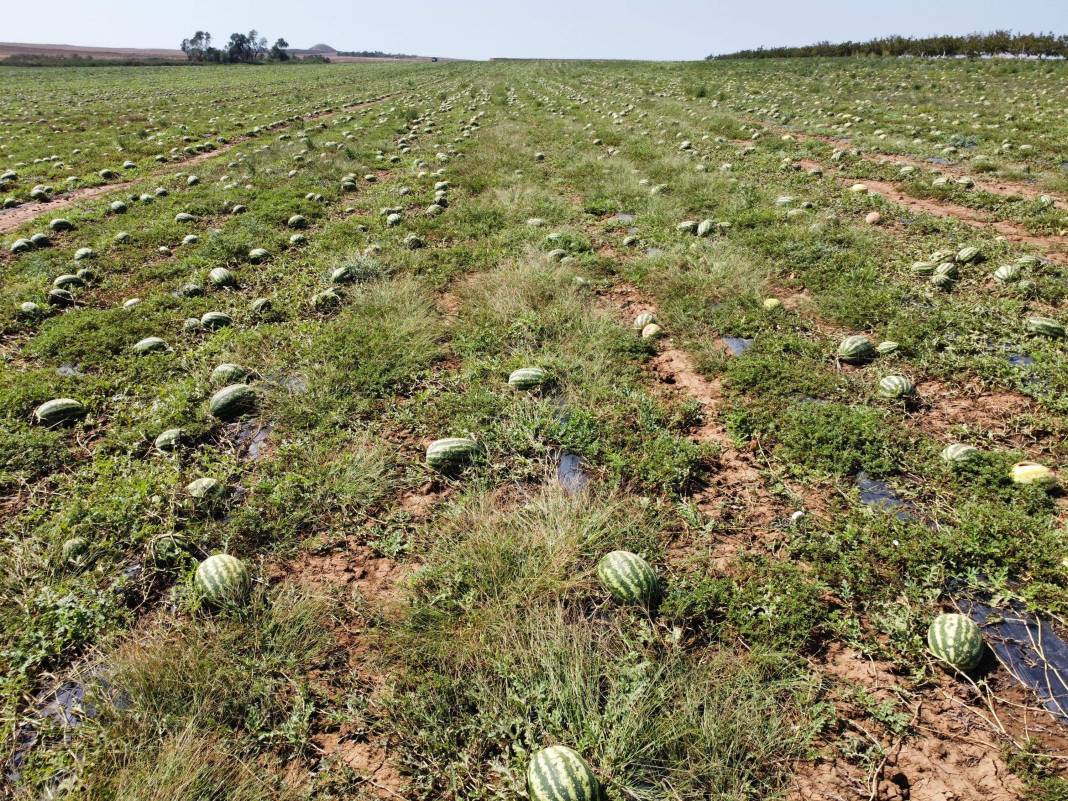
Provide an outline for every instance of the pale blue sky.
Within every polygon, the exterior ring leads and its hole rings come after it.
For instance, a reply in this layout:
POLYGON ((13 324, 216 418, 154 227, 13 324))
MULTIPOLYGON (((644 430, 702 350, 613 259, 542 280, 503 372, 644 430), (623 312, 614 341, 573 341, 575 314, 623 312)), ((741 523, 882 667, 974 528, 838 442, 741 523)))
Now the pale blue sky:
POLYGON ((234 31, 256 28, 271 39, 284 35, 293 46, 306 47, 321 41, 340 49, 365 49, 472 58, 501 56, 687 59, 759 45, 805 44, 821 40, 861 39, 886 34, 926 35, 1006 28, 1018 31, 1068 33, 1068 0, 711 0, 662 0, 653 3, 622 0, 541 0, 527 3, 510 0, 419 0, 363 2, 348 0, 121 0, 0 0, 3 7, 0 40, 128 47, 173 47, 198 28, 209 30, 219 41, 234 31))

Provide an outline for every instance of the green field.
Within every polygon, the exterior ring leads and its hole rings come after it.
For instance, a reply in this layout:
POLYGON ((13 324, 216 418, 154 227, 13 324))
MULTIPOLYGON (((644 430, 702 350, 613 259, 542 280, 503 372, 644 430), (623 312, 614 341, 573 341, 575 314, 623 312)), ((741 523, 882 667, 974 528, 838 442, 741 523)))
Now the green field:
POLYGON ((574 748, 610 801, 804 799, 948 801, 1068 798, 1068 730, 998 657, 999 614, 1044 621, 1052 636, 1068 613, 1068 501, 1054 478, 1068 466, 1068 64, 1052 62, 844 59, 687 64, 543 62, 0 70, 0 713, 6 793, 17 799, 525 799, 531 756, 550 745, 574 748), (957 672, 928 648, 928 628, 939 613, 970 609, 991 606, 981 667, 957 672), (202 575, 200 562, 222 552, 242 560, 248 581, 202 575), (427 447, 446 437, 470 440, 441 465, 427 447), (512 371, 534 367, 532 386, 509 386, 512 371), (643 556, 641 561, 598 563, 619 549, 643 556), (43 403, 72 398, 67 418, 43 403))

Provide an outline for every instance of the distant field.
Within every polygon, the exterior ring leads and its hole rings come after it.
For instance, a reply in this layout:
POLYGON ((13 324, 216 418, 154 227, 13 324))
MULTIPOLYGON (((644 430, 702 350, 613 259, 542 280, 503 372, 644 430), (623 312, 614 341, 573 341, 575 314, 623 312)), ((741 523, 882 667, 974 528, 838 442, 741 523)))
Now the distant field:
MULTIPOLYGON (((69 45, 0 43, 0 61, 13 56, 43 56, 57 58, 91 58, 97 60, 154 59, 186 61, 186 55, 179 49, 123 48, 106 48, 69 45)), ((431 57, 383 58, 330 55, 330 63, 427 62, 433 61, 431 57)))
POLYGON ((334 801, 340 799, 596 801, 680 801, 1060 801, 1068 796, 1068 420, 1068 63, 809 59, 666 64, 592 62, 384 63, 292 67, 0 68, 0 710, 3 769, 12 798, 334 801))
POLYGON ((69 45, 0 43, 0 60, 17 55, 29 55, 63 57, 79 57, 106 60, 136 58, 148 58, 184 61, 186 57, 180 49, 107 48, 77 46, 69 45))

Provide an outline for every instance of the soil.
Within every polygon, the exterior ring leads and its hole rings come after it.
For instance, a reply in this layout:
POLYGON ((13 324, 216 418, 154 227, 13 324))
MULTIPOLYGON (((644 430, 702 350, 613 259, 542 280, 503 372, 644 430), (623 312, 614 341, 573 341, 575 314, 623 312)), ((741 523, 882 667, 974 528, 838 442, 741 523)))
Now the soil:
MULTIPOLYGON (((877 701, 902 702, 911 711, 910 734, 900 739, 851 725, 868 744, 878 743, 886 757, 873 775, 841 758, 830 758, 803 766, 796 778, 790 801, 820 798, 854 801, 876 799, 880 801, 1016 801, 1024 796, 1024 785, 1011 772, 999 754, 1009 738, 996 730, 963 687, 946 677, 935 690, 918 695, 907 690, 887 664, 865 658, 853 650, 835 644, 817 667, 845 692, 851 686, 862 688, 877 701)), ((835 702, 844 720, 863 718, 853 708, 847 692, 835 702)))
POLYGON ((983 432, 993 443, 1019 447, 1032 447, 1038 438, 1027 426, 1027 417, 1037 411, 1036 405, 1026 396, 1012 392, 985 392, 979 387, 954 388, 937 381, 925 381, 917 388, 923 403, 910 418, 910 423, 915 427, 946 443, 954 441, 953 432, 963 427, 983 432))
MULTIPOLYGON (((133 180, 75 189, 55 197, 47 203, 27 202, 11 209, 0 210, 0 234, 7 233, 40 216, 65 209, 82 202, 104 195, 126 191, 143 181, 170 175, 223 154, 248 140, 252 137, 242 136, 230 140, 227 144, 180 161, 167 164, 164 168, 150 172, 133 180)), ((393 95, 384 95, 373 100, 343 107, 334 112, 310 114, 303 117, 304 123, 336 114, 340 111, 356 111, 386 100, 393 95)))
POLYGON ((348 740, 342 733, 320 734, 312 738, 313 743, 319 748, 326 759, 339 762, 355 772, 364 782, 368 791, 365 795, 370 798, 405 798, 406 781, 389 760, 388 752, 384 746, 370 742, 357 740, 348 740))
MULTIPOLYGON (((844 184, 863 183, 869 191, 878 193, 888 200, 915 213, 953 219, 976 228, 991 229, 1008 240, 1040 250, 1051 260, 1063 264, 1068 264, 1068 242, 1064 237, 1039 235, 1028 232, 1023 227, 1007 221, 996 219, 975 209, 930 198, 917 198, 906 193, 890 182, 844 176, 838 178, 844 184)), ((808 159, 803 159, 799 162, 804 169, 823 168, 819 163, 808 159)))
MULTIPOLYGON (((957 166, 937 164, 921 159, 899 154, 888 154, 879 152, 860 154, 863 159, 878 163, 887 162, 916 167, 922 169, 936 169, 940 172, 953 177, 961 177, 966 175, 974 180, 976 189, 992 194, 1008 197, 1017 196, 1034 199, 1047 194, 1054 198, 1054 205, 1059 208, 1068 209, 1068 200, 1057 197, 1052 193, 1030 184, 1002 179, 992 182, 978 179, 971 173, 957 166)), ((818 141, 838 147, 852 147, 849 141, 831 136, 790 131, 792 135, 801 140, 810 141, 818 141)), ((773 127, 765 123, 759 123, 767 128, 773 127)))
MULTIPOLYGON (((718 418, 722 399, 720 382, 705 378, 695 368, 689 355, 672 344, 670 338, 666 337, 660 341, 658 353, 650 362, 650 367, 666 393, 697 401, 702 410, 702 424, 690 434, 691 441, 714 445, 718 451, 714 474, 706 485, 694 497, 705 513, 718 520, 745 519, 750 530, 768 530, 788 517, 791 511, 767 490, 752 451, 736 448, 718 418)), ((622 317, 627 324, 643 311, 656 312, 656 308, 631 285, 618 285, 601 296, 616 316, 622 317)))

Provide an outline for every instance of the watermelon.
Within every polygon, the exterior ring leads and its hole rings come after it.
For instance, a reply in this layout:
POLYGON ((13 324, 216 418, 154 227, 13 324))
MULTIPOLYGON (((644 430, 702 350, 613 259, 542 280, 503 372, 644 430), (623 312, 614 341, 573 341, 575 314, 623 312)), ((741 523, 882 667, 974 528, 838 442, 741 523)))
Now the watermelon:
POLYGON ((217 479, 210 477, 204 477, 190 482, 185 489, 186 493, 191 497, 198 500, 203 500, 216 495, 221 491, 221 484, 217 479))
POLYGON ((180 428, 173 428, 164 431, 157 436, 154 441, 154 446, 161 451, 172 451, 177 449, 181 443, 184 437, 184 431, 180 428))
POLYGON ((993 274, 994 279, 1001 283, 1010 283, 1017 280, 1021 273, 1021 267, 1017 264, 1006 264, 997 268, 993 274))
POLYGON ((220 288, 237 286, 237 281, 231 271, 223 267, 218 267, 211 270, 208 275, 207 279, 210 284, 220 288))
POLYGON ((631 552, 619 550, 608 553, 598 563, 596 570, 600 582, 618 602, 630 604, 648 604, 655 600, 658 592, 658 580, 655 572, 645 559, 631 552))
POLYGON ((263 248, 254 248, 248 252, 248 258, 251 263, 256 264, 261 262, 269 258, 269 252, 263 248))
POLYGON ((288 219, 287 224, 290 228, 305 228, 309 225, 307 220, 303 215, 295 214, 288 219))
POLYGON ((428 447, 426 453, 426 461, 429 466, 436 469, 442 469, 459 464, 468 460, 474 455, 477 445, 472 438, 447 438, 434 441, 428 447))
POLYGON ((1053 471, 1041 464, 1026 461, 1017 463, 1011 468, 1010 477, 1014 483, 1026 485, 1034 485, 1047 488, 1055 486, 1057 481, 1053 471))
POLYGON ((261 315, 269 313, 273 307, 272 301, 268 298, 261 298, 263 297, 254 299, 250 304, 249 308, 252 313, 256 315, 261 315))
POLYGON ((1063 338, 1065 335, 1065 326, 1052 318, 1038 316, 1034 316, 1027 319, 1025 323, 1026 330, 1030 333, 1046 336, 1052 338, 1063 338))
POLYGON ((706 219, 701 221, 697 228, 696 234, 702 238, 710 236, 714 232, 716 225, 715 221, 710 219, 706 219))
POLYGON ((936 268, 936 263, 929 261, 916 261, 911 266, 911 270, 915 275, 928 276, 932 274, 936 268))
POLYGON ((961 443, 951 443, 944 448, 941 452, 941 458, 945 461, 951 463, 957 463, 967 461, 973 458, 979 454, 979 450, 972 446, 961 443))
POLYGON ((889 375, 880 379, 878 387, 878 393, 880 397, 887 399, 901 399, 911 397, 915 392, 915 388, 913 383, 908 377, 900 375, 889 375))
POLYGON ((597 780, 592 771, 577 752, 565 746, 557 745, 542 749, 532 756, 527 769, 527 790, 531 801, 597 801, 600 797, 600 788, 597 780))
POLYGON ((633 323, 633 328, 640 331, 650 324, 655 322, 656 320, 655 314, 649 311, 638 314, 633 323))
POLYGON ((82 537, 73 537, 63 542, 61 550, 63 561, 69 563, 76 563, 80 562, 88 551, 88 542, 82 537))
POLYGON ((230 420, 254 409, 256 404, 256 397, 254 391, 243 382, 226 386, 214 393, 209 402, 209 409, 212 415, 222 420, 230 420))
POLYGON ((333 289, 326 289, 315 294, 311 300, 312 306, 318 311, 326 311, 338 307, 341 303, 341 297, 333 289))
POLYGON ((879 343, 876 348, 880 356, 888 356, 898 351, 900 346, 898 342, 888 340, 879 343))
POLYGON ((642 328, 641 333, 641 339, 659 339, 663 334, 663 329, 657 323, 650 323, 642 328))
POLYGON ((96 253, 92 248, 86 247, 82 247, 75 252, 74 257, 75 261, 80 261, 95 258, 96 253))
POLYGON ((47 299, 49 304, 58 307, 66 307, 75 305, 75 299, 72 293, 68 290, 57 288, 53 288, 48 293, 47 299))
POLYGON ((964 264, 968 264, 973 262, 982 261, 983 257, 980 251, 977 247, 965 247, 957 252, 955 258, 958 263, 964 264))
POLYGON ((977 624, 966 616, 954 613, 939 615, 930 625, 927 636, 928 646, 934 656, 957 670, 966 673, 973 671, 982 660, 984 646, 981 632, 977 624))
POLYGON ((33 415, 39 423, 49 427, 67 424, 84 417, 87 411, 83 404, 74 399, 66 398, 60 398, 51 400, 37 407, 33 415))
POLYGON ((546 380, 546 375, 543 369, 537 367, 519 368, 512 372, 508 379, 508 385, 519 390, 531 389, 540 385, 546 380))
POLYGON ((23 301, 18 308, 18 316, 24 319, 34 319, 42 314, 42 309, 38 304, 31 301, 23 301))
POLYGON ((215 554, 202 561, 198 566, 195 574, 194 583, 196 589, 204 600, 214 605, 221 606, 239 604, 246 600, 251 586, 249 571, 242 561, 228 554, 215 554))
POLYGON ((194 222, 197 218, 193 214, 185 212, 181 212, 176 215, 174 219, 176 223, 181 223, 194 222))
POLYGON ((220 312, 206 312, 200 319, 200 323, 205 329, 214 330, 232 325, 232 318, 227 314, 220 312))
POLYGON ((62 218, 56 218, 51 221, 49 225, 51 229, 56 232, 72 230, 75 226, 69 220, 62 218))
POLYGON ((64 274, 55 278, 53 282, 53 286, 61 289, 80 288, 85 286, 86 282, 81 278, 74 274, 64 274))
POLYGON ((137 354, 141 355, 156 352, 165 351, 167 348, 167 343, 162 339, 158 337, 148 337, 139 341, 132 346, 132 350, 137 354))
POLYGON ((241 365, 230 363, 224 363, 217 366, 213 371, 210 378, 210 382, 215 386, 242 383, 248 380, 251 375, 251 371, 241 365))
POLYGON ((839 346, 837 355, 840 360, 852 364, 858 364, 874 360, 878 355, 878 351, 870 340, 865 335, 853 335, 844 339, 839 346))
POLYGON ((29 251, 34 247, 31 241, 25 238, 19 238, 10 247, 10 253, 16 254, 29 251))

